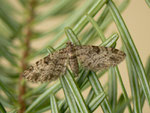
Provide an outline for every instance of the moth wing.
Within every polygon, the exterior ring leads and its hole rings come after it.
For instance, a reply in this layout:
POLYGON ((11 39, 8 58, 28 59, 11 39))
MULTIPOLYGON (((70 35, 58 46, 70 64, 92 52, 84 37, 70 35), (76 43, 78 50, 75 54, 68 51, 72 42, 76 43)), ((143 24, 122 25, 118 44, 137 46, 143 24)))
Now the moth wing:
POLYGON ((75 46, 76 54, 78 60, 84 68, 94 71, 96 71, 106 69, 112 66, 115 66, 121 62, 125 57, 126 56, 124 52, 117 49, 106 47, 92 46, 88 46, 84 45, 86 46, 75 46))
POLYGON ((62 49, 58 51, 57 51, 52 54, 50 54, 42 59, 41 59, 35 63, 35 64, 31 66, 26 70, 23 72, 23 76, 28 80, 34 82, 42 82, 55 80, 60 76, 64 74, 66 70, 67 56, 66 49, 62 49))

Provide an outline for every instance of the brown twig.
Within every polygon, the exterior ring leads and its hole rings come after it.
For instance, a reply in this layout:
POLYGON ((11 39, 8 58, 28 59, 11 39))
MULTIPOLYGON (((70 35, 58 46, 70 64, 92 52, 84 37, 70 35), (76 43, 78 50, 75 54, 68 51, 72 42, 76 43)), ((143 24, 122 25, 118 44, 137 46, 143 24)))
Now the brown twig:
MULTIPOLYGON (((24 41, 25 49, 23 53, 23 56, 21 62, 22 70, 23 72, 26 68, 28 64, 27 65, 26 58, 28 57, 30 49, 30 46, 31 38, 33 34, 32 29, 33 31, 32 25, 33 19, 34 21, 35 10, 36 0, 31 0, 29 4, 29 17, 27 21, 26 34, 25 33, 26 37, 24 41)), ((23 99, 23 95, 24 95, 26 90, 25 83, 24 84, 22 83, 23 77, 21 72, 19 79, 19 95, 18 99, 20 106, 19 113, 24 113, 24 112, 26 108, 25 100, 23 99)))

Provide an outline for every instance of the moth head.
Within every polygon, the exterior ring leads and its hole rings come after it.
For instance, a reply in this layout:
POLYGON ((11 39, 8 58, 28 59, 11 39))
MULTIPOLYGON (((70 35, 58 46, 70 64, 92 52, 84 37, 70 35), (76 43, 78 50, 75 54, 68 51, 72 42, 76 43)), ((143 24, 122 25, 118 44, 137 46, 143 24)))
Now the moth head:
POLYGON ((69 46, 73 46, 72 41, 71 43, 70 41, 66 43, 67 47, 69 46))

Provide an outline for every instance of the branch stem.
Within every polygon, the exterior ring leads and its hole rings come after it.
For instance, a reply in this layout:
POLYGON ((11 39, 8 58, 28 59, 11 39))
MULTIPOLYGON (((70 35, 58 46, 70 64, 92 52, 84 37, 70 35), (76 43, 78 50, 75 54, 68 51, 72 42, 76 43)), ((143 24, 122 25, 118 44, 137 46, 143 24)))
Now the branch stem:
MULTIPOLYGON (((32 23, 34 19, 35 15, 35 12, 36 0, 30 0, 29 5, 27 8, 27 9, 29 12, 29 16, 26 22, 25 30, 26 32, 25 34, 25 38, 23 44, 25 47, 24 52, 23 50, 23 55, 21 61, 21 66, 23 72, 26 68, 27 68, 28 64, 26 60, 26 59, 29 55, 30 51, 31 47, 30 49, 31 39, 33 34, 33 30, 32 23)), ((23 98, 24 95, 26 91, 26 86, 24 80, 23 82, 23 77, 21 72, 19 79, 19 95, 18 100, 20 107, 19 111, 17 112, 21 113, 25 113, 24 112, 26 108, 26 104, 24 99, 23 98)))

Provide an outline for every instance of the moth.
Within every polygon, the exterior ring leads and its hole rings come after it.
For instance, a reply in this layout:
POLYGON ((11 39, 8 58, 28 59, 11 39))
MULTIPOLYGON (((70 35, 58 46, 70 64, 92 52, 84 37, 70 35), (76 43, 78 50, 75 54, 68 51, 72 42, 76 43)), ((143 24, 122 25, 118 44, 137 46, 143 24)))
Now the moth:
POLYGON ((94 72, 101 70, 106 69, 112 66, 115 66, 124 60, 125 56, 126 56, 124 52, 117 49, 106 47, 93 46, 89 45, 85 45, 79 46, 81 45, 75 45, 70 42, 67 42, 66 44, 66 48, 61 49, 43 58, 38 61, 33 65, 31 65, 28 69, 23 72, 23 77, 24 77, 30 81, 34 82, 38 82, 51 81, 55 80, 61 76, 65 74, 67 68, 69 65, 69 67, 75 75, 76 76, 78 75, 79 69, 79 62, 83 68, 93 71, 96 71, 94 72))

